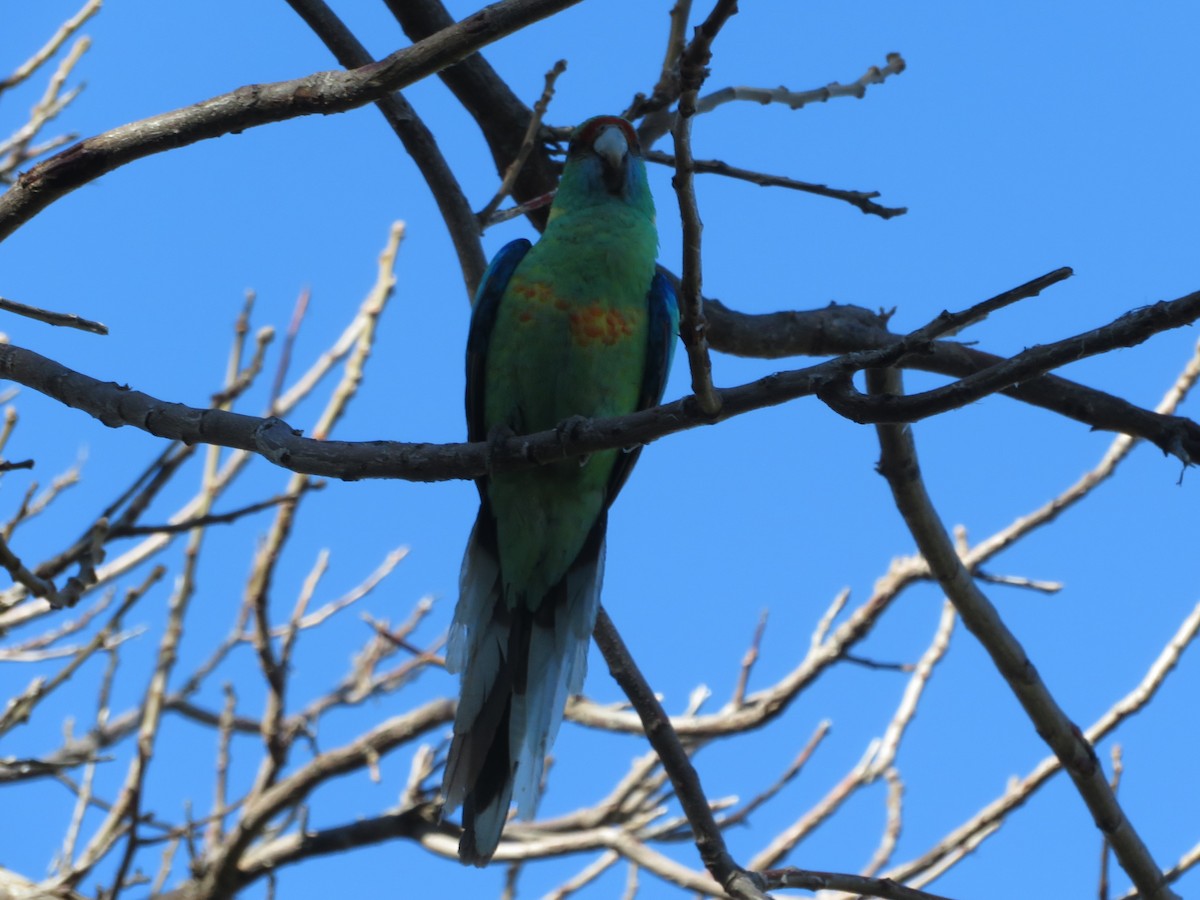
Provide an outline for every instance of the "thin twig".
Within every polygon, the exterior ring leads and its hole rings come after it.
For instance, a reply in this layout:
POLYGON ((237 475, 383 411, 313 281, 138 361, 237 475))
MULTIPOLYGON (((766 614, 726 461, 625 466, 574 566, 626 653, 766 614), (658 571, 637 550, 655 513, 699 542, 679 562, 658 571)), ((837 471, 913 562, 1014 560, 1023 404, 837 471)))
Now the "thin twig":
MULTIPOLYGON (((756 171, 734 166, 720 160, 693 160, 691 165, 694 172, 704 174, 715 174, 765 187, 778 187, 843 201, 857 208, 864 213, 888 219, 907 213, 907 207, 887 207, 874 202, 881 194, 877 191, 864 191, 833 188, 826 185, 756 171)), ((644 155, 648 161, 674 168, 678 165, 676 156, 659 151, 647 150, 644 155)))
POLYGON ((543 92, 534 105, 531 117, 517 154, 505 171, 500 185, 495 195, 476 215, 481 230, 489 223, 503 201, 511 192, 522 169, 537 140, 543 118, 554 93, 555 82, 566 69, 568 63, 560 58, 546 74, 543 92))
POLYGON ((612 850, 607 850, 590 863, 575 875, 561 884, 553 891, 545 895, 544 900, 563 900, 592 883, 620 860, 620 854, 612 850))
POLYGON ((234 717, 236 712, 237 696, 232 684, 226 683, 223 687, 225 701, 222 710, 218 728, 218 740, 216 760, 214 769, 215 779, 212 809, 204 840, 205 848, 216 849, 224 833, 224 816, 228 810, 228 775, 230 759, 230 746, 232 738, 234 717))
POLYGON ((642 120, 637 130, 644 148, 649 149, 657 140, 670 131, 676 118, 668 108, 676 102, 682 89, 680 74, 680 62, 687 45, 686 34, 692 6, 692 0, 676 0, 669 14, 669 27, 664 58, 659 78, 650 96, 639 93, 621 116, 631 121, 642 120))
POLYGON ((694 187, 694 167, 691 146, 691 123, 695 113, 697 93, 707 73, 706 65, 710 57, 707 45, 722 25, 720 19, 712 24, 721 6, 729 9, 729 14, 736 10, 736 4, 725 3, 718 6, 684 53, 680 68, 681 90, 678 113, 672 130, 675 154, 675 172, 673 184, 677 195, 682 226, 682 271, 680 279, 680 332, 687 352, 692 390, 702 411, 708 415, 715 415, 721 409, 721 399, 713 386, 706 333, 707 325, 703 310, 701 244, 702 223, 700 219, 694 187))
POLYGON ((100 10, 102 0, 87 0, 77 13, 61 25, 54 35, 48 40, 46 44, 9 76, 0 81, 0 93, 20 84, 46 63, 73 34, 79 30, 86 21, 100 10))
POLYGON ((914 716, 920 699, 937 664, 945 654, 955 618, 953 606, 946 602, 930 644, 915 667, 899 703, 882 737, 871 741, 859 762, 813 806, 770 840, 747 864, 752 869, 760 872, 774 867, 802 840, 835 814, 854 794, 892 767, 902 738, 914 716))
MULTIPOLYGON (((216 524, 230 524, 252 514, 284 504, 296 502, 296 497, 286 494, 281 494, 225 513, 216 513, 193 517, 174 522, 152 525, 125 526, 111 530, 110 537, 119 538, 155 534, 167 534, 183 532, 216 524)), ((324 482, 311 482, 306 485, 306 490, 318 490, 324 487, 324 482)))
POLYGON ((26 691, 9 701, 0 717, 0 737, 17 724, 27 720, 35 706, 66 681, 100 649, 112 650, 120 641, 120 626, 126 613, 151 587, 165 575, 165 569, 159 565, 153 569, 138 587, 127 591, 123 601, 106 625, 97 632, 88 643, 74 652, 72 660, 51 678, 38 678, 26 691))
POLYGON ((906 68, 906 63, 900 53, 887 53, 885 67, 870 66, 864 74, 849 84, 833 82, 821 88, 798 91, 789 90, 785 87, 765 88, 738 86, 727 87, 706 95, 700 99, 697 105, 697 114, 704 114, 726 103, 734 101, 747 101, 767 105, 772 103, 785 105, 792 110, 797 110, 807 105, 845 97, 860 99, 866 96, 868 86, 881 84, 890 76, 901 74, 906 68))
POLYGON ((741 808, 720 819, 720 826, 726 829, 733 825, 740 824, 748 819, 751 814, 775 796, 799 774, 819 745, 829 733, 831 726, 830 720, 823 720, 818 726, 805 745, 775 782, 769 787, 750 800, 741 808))
POLYGON ((0 297, 0 309, 52 325, 72 328, 100 335, 107 335, 109 331, 106 325, 72 314, 59 313, 20 303, 0 297))
MULTIPOLYGON (((82 782, 77 793, 76 802, 60 855, 58 870, 60 875, 69 875, 84 815, 93 799, 93 786, 97 763, 95 758, 87 761, 82 782)), ((99 729, 106 725, 110 712, 111 689, 119 660, 119 654, 113 650, 109 650, 107 663, 101 679, 97 700, 96 724, 99 729)))
POLYGON ((24 586, 31 596, 44 599, 51 609, 69 608, 75 605, 87 589, 98 583, 96 567, 104 558, 103 544, 108 532, 107 519, 101 518, 93 527, 89 538, 87 551, 80 557, 78 574, 69 578, 60 591, 51 580, 42 578, 28 569, 12 551, 5 540, 0 536, 0 563, 10 574, 14 581, 24 586))
POLYGON ((759 653, 767 622, 767 612, 765 608, 761 613, 750 644, 742 660, 737 681, 729 704, 735 708, 743 705, 751 672, 758 659, 759 653))
POLYGON ((551 205, 556 194, 555 190, 534 197, 522 203, 494 212, 485 219, 481 220, 479 227, 485 230, 497 224, 517 218, 551 205))
MULTIPOLYGON (((85 36, 77 39, 51 76, 41 98, 33 107, 28 121, 6 140, 0 142, 0 182, 12 183, 12 172, 24 163, 32 159, 45 148, 54 148, 66 142, 61 139, 51 140, 31 149, 32 142, 46 125, 60 114, 82 92, 82 84, 63 92, 66 81, 90 46, 90 38, 85 36)), ((74 140, 76 136, 72 135, 67 139, 74 140)))
POLYGON ((896 767, 889 767, 884 774, 888 789, 886 799, 886 817, 885 826, 877 849, 860 874, 867 876, 873 876, 887 864, 894 852, 902 827, 902 815, 904 786, 896 767))
MULTIPOLYGON (((834 82, 820 88, 803 91, 792 91, 785 88, 727 87, 698 98, 695 113, 702 116, 729 101, 750 101, 765 105, 775 103, 786 105, 794 111, 812 103, 843 97, 864 98, 868 86, 882 83, 890 76, 900 74, 907 66, 899 53, 888 53, 885 67, 870 66, 864 75, 847 85, 834 82)), ((641 97, 631 110, 634 114, 647 113, 646 120, 639 129, 639 135, 649 147, 674 127, 676 115, 666 111, 665 107, 676 98, 667 90, 672 84, 663 77, 649 101, 641 97)), ((678 91, 678 76, 673 87, 678 91)))

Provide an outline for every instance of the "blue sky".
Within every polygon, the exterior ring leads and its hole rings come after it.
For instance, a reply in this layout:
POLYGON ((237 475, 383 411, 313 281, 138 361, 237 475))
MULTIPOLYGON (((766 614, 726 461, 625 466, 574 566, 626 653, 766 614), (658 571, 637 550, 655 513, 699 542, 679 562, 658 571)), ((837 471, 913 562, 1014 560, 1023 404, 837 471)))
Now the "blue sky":
MULTIPOLYGON (((718 40, 709 84, 804 88, 851 81, 898 50, 910 67, 860 100, 844 99, 799 110, 729 103, 694 125, 695 155, 845 188, 870 189, 910 213, 885 222, 831 200, 699 176, 706 293, 749 313, 841 303, 897 309, 892 326, 901 332, 1067 264, 1076 277, 967 331, 982 349, 1009 354, 1104 324, 1126 310, 1196 290, 1196 121, 1189 89, 1200 10, 1194 3, 816 4, 746 3, 718 40)), ((362 392, 339 431, 341 439, 462 440, 462 356, 469 310, 449 240, 417 172, 374 108, 258 128, 139 161, 66 196, 0 246, 0 295, 106 322, 104 339, 5 316, 0 327, 12 340, 96 377, 127 383, 156 396, 202 406, 222 379, 231 328, 247 288, 258 292, 255 323, 286 327, 298 291, 312 289, 312 311, 296 347, 297 367, 328 345, 368 290, 391 221, 407 222, 395 291, 362 392)), ((861 601, 892 559, 914 547, 878 475, 875 435, 809 399, 661 440, 645 452, 611 517, 604 601, 667 708, 678 712, 701 682, 723 703, 761 610, 771 614, 752 688, 763 687, 796 664, 820 615, 843 586, 861 601)), ((991 572, 1064 582, 1057 596, 992 586, 987 589, 1069 715, 1085 727, 1137 682, 1197 598, 1197 479, 1144 445, 1087 501, 990 564, 991 572)), ((285 3, 111 2, 85 29, 94 43, 73 77, 88 86, 56 126, 85 136, 253 83, 297 77, 335 64, 285 3)), ((420 636, 428 642, 450 621, 462 548, 475 513, 471 484, 335 483, 311 498, 276 590, 286 610, 321 547, 333 554, 325 600, 355 585, 396 545, 412 552, 363 609, 396 622, 425 594, 439 599, 420 636)), ((896 862, 916 856, 1048 754, 973 638, 960 629, 900 752, 907 807, 896 862)), ((1112 436, 999 397, 915 427, 928 486, 942 516, 979 540, 1055 495, 1100 459, 1112 436)), ((903 675, 840 666, 761 735, 705 749, 697 763, 710 796, 753 796, 776 776, 823 718, 834 729, 801 777, 729 840, 735 856, 748 857, 848 771, 886 724, 905 684, 903 675)), ((485 56, 530 104, 556 59, 569 61, 547 120, 559 126, 620 109, 656 81, 666 33, 668 0, 591 0, 488 49, 485 56)), ((7 474, 0 503, 7 518, 34 476, 44 483, 87 451, 83 483, 20 534, 16 549, 33 560, 46 555, 158 452, 154 439, 130 429, 115 431, 25 390, 9 458, 37 457, 37 472, 7 474)), ((1168 866, 1200 839, 1196 659, 1187 654, 1155 703, 1118 732, 1127 767, 1119 796, 1159 862, 1168 866)), ((1057 779, 933 889, 952 897, 1095 896, 1099 838, 1068 782, 1057 779)), ((355 880, 438 885, 449 897, 499 894, 503 870, 462 870, 403 843, 317 861, 280 876, 281 897, 315 897, 355 880)), ((214 533, 182 653, 185 668, 228 628, 265 518, 214 533)), ((1198 333, 1184 328, 1140 346, 1067 367, 1063 375, 1152 407, 1192 353, 1198 333)), ((544 813, 564 812, 600 796, 642 744, 565 725, 544 813)), ((476 209, 490 200, 497 179, 482 139, 449 93, 433 78, 405 92, 437 137, 476 209)), ((788 860, 809 868, 855 870, 872 854, 883 819, 883 785, 866 790, 788 860)), ((860 650, 880 660, 915 661, 936 627, 941 593, 926 585, 906 593, 860 650)), ((312 824, 332 825, 387 808, 403 785, 411 750, 387 758, 379 786, 358 773, 313 796, 312 824)), ((366 634, 353 615, 297 651, 298 696, 332 682, 366 634)), ((10 71, 77 7, 73 0, 4 8, 0 72, 10 71)), ((51 858, 60 827, 34 828, 0 815, 0 864, 37 876, 51 858)), ((416 701, 454 691, 451 677, 431 672, 407 693, 335 720, 322 742, 330 746, 416 701)), ((376 56, 407 44, 381 2, 333 3, 376 56)), ((208 799, 212 739, 173 719, 162 736, 208 799)), ((681 239, 669 171, 652 166, 664 263, 678 271, 681 239)), ((5 739, 0 755, 31 755, 52 747, 69 700, 5 739)), ((727 386, 804 363, 715 357, 714 380, 727 386)), ((572 859, 527 871, 521 895, 538 896, 589 860, 572 859)), ((71 797, 55 785, 8 792, 65 822, 71 797)), ((288 474, 260 463, 229 506, 283 489, 288 474)), ((20 124, 43 82, 3 97, 0 136, 20 124)), ((620 696, 594 652, 587 694, 610 703, 620 696)), ((250 667, 232 672, 248 714, 261 699, 250 667)), ((531 230, 517 220, 487 232, 487 252, 531 230)), ((583 896, 619 896, 626 874, 619 866, 583 896)), ((0 672, 5 691, 25 684, 33 671, 8 664, 0 672)), ((666 395, 688 390, 681 353, 666 395)), ((675 896, 644 875, 640 897, 675 896)), ((289 420, 309 428, 318 409, 310 403, 289 420)), ((157 510, 164 516, 187 494, 182 484, 157 510)), ((131 658, 126 697, 142 685, 131 658)), ((1183 895, 1200 888, 1194 873, 1177 885, 1183 895)), ((910 389, 939 380, 910 374, 910 389)), ((163 803, 179 803, 163 780, 163 803)), ((260 391, 241 410, 259 411, 260 391)))

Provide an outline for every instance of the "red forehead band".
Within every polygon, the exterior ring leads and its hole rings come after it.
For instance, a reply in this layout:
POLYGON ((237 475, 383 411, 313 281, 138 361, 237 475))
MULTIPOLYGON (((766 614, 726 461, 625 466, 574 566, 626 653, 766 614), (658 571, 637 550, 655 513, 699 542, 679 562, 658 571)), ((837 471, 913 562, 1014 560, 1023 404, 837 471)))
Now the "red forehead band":
POLYGON ((573 146, 588 146, 592 145, 601 131, 606 127, 615 126, 621 129, 631 150, 637 152, 641 148, 635 131, 630 123, 621 117, 613 116, 600 116, 587 121, 575 135, 572 142, 573 146))

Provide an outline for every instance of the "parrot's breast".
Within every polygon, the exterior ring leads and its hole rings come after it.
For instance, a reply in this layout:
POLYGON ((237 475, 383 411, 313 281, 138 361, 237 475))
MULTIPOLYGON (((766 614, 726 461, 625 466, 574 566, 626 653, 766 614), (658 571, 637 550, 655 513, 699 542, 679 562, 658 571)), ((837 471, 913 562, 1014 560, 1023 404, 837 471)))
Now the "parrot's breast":
MULTIPOLYGON (((648 339, 648 291, 654 274, 657 239, 651 222, 622 205, 605 216, 590 208, 587 216, 559 216, 517 267, 499 304, 488 350, 484 422, 489 430, 504 426, 519 434, 547 430, 574 416, 609 417, 636 411, 645 370, 648 339)), ((606 505, 609 481, 617 451, 606 451, 524 471, 493 476, 487 488, 496 520, 501 566, 511 603, 524 602, 536 608, 545 592, 565 574, 606 505)))

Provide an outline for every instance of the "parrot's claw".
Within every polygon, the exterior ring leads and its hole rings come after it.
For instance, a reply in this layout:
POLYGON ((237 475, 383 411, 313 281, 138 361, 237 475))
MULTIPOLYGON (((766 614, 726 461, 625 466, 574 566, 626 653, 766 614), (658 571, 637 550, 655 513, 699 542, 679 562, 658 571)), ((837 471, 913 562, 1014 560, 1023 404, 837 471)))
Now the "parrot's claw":
POLYGON ((574 415, 556 424, 555 430, 561 444, 565 447, 566 443, 577 436, 580 431, 590 424, 590 419, 582 415, 574 415))
MULTIPOLYGON (((565 453, 568 443, 579 435, 590 423, 590 418, 580 415, 574 415, 556 424, 555 430, 559 441, 560 449, 565 453)), ((584 467, 590 458, 590 454, 584 454, 578 457, 578 461, 580 468, 584 467)))

